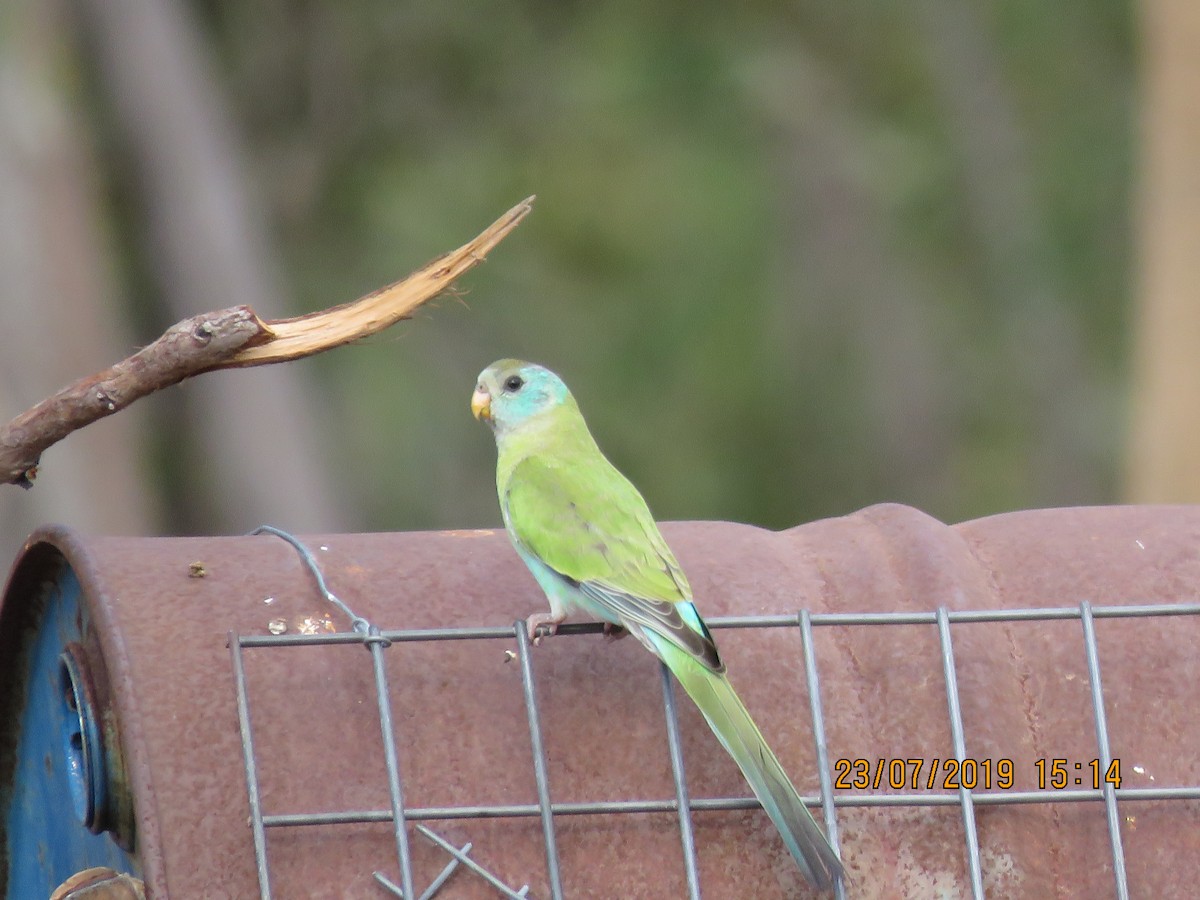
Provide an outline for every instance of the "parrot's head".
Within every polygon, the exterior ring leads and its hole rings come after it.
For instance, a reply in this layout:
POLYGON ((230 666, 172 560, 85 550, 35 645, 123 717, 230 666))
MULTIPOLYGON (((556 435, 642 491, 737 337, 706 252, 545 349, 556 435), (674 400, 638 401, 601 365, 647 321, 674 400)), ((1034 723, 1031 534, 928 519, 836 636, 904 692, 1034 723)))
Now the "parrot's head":
POLYGON ((471 409, 476 418, 488 423, 497 434, 506 433, 566 404, 573 405, 573 399, 566 385, 555 373, 540 365, 520 360, 506 359, 495 362, 480 373, 471 401, 471 409))

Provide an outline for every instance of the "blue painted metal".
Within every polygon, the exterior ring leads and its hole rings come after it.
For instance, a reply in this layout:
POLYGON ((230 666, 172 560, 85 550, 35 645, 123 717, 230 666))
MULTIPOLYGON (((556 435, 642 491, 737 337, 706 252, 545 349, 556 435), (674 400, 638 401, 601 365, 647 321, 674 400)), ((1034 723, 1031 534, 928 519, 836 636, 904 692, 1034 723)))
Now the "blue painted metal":
POLYGON ((104 828, 108 801, 108 767, 101 725, 102 711, 95 709, 87 685, 86 661, 81 648, 88 625, 88 613, 81 601, 80 583, 69 566, 62 567, 57 578, 29 601, 40 606, 27 619, 20 653, 3 664, 21 666, 15 682, 23 688, 16 733, 14 778, 10 794, 0 797, 0 812, 4 817, 7 840, 8 880, 6 895, 10 900, 48 897, 55 887, 76 872, 92 866, 108 866, 117 871, 139 874, 135 860, 118 846, 112 832, 92 833, 87 822, 104 828))
POLYGON ((104 739, 105 730, 102 726, 100 705, 85 649, 78 643, 71 641, 60 656, 59 693, 61 701, 66 707, 62 750, 77 818, 93 833, 102 833, 115 818, 110 809, 109 761, 104 739))

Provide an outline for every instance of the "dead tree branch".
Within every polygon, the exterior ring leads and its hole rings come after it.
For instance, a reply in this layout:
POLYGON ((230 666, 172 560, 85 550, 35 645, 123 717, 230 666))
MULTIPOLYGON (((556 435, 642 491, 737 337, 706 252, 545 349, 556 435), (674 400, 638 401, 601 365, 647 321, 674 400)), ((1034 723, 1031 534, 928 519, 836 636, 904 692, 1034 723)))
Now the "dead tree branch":
POLYGON ((372 335, 410 316, 415 309, 447 289, 456 279, 478 264, 530 212, 533 196, 514 207, 469 243, 434 260, 404 279, 351 302, 299 317, 262 321, 247 305, 203 314, 172 325, 161 337, 132 356, 103 371, 74 382, 0 427, 0 482, 31 487, 42 452, 77 429, 116 412, 144 396, 198 374, 217 369, 263 365, 305 357, 372 335))

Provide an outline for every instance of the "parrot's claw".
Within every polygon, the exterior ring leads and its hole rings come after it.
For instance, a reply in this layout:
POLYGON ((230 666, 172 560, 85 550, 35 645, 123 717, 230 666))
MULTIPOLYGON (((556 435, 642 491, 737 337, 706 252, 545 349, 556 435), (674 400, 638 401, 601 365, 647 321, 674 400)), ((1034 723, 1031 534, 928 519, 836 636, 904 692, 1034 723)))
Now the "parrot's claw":
POLYGON ((557 616, 552 613, 537 613, 528 617, 526 621, 528 637, 536 647, 544 635, 537 632, 541 626, 546 626, 546 634, 555 635, 558 627, 566 616, 557 616))
POLYGON ((611 642, 625 637, 629 632, 621 626, 608 622, 604 622, 602 629, 605 639, 611 642))

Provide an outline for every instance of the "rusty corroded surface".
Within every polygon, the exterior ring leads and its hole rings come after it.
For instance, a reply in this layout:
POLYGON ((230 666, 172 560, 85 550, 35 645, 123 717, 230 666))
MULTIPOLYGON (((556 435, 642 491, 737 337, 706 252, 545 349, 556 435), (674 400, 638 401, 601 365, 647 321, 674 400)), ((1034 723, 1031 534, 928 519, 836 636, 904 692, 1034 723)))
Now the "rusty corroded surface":
MULTIPOLYGON (((36 535, 15 588, 30 580, 29 567, 50 567, 57 546, 78 572, 97 621, 136 805, 139 858, 151 897, 257 896, 227 633, 266 634, 272 629, 348 627, 321 599, 291 547, 271 536, 179 539, 79 538, 53 529, 36 535)), ((1183 602, 1200 596, 1200 508, 1135 507, 1015 513, 949 527, 905 506, 881 506, 777 534, 724 522, 664 526, 706 615, 1003 608, 1183 602)), ((518 666, 506 662, 509 640, 393 645, 387 653, 401 768, 409 806, 537 802, 518 666)), ((266 813, 388 808, 369 656, 360 645, 246 649, 245 660, 264 807, 266 813)), ((636 642, 578 636, 547 639, 533 654, 554 802, 673 797, 657 665, 636 642)), ((1097 755, 1081 627, 1077 621, 953 625, 967 752, 977 760, 1013 759, 1017 789, 1035 788, 1037 758, 1086 763, 1097 755)), ((324 568, 330 587, 360 614, 387 628, 507 625, 545 604, 502 532, 468 532, 305 537, 324 568)), ((945 758, 953 756, 936 629, 931 625, 818 627, 815 642, 832 758, 945 758)), ((1113 751, 1128 787, 1200 784, 1200 723, 1192 700, 1200 671, 1200 622, 1190 618, 1098 621, 1096 627, 1113 751)), ((977 809, 988 896, 1111 897, 1113 881, 1103 808, 1098 802, 977 809)), ((840 809, 841 840, 854 897, 968 896, 962 825, 958 808, 840 809)), ((673 815, 559 817, 556 823, 566 895, 683 897, 683 858, 673 815)), ((815 758, 798 628, 719 631, 733 682, 802 792, 816 794, 815 758)), ((393 844, 386 824, 268 829, 268 851, 276 896, 382 897, 371 870, 396 876, 393 844)), ((713 898, 805 896, 800 876, 763 812, 696 813, 701 886, 713 898)), ((1121 803, 1133 896, 1186 897, 1200 878, 1200 811, 1192 801, 1121 803)), ((509 883, 547 896, 540 825, 533 819, 429 823, 509 883)), ((746 796, 748 789, 699 716, 681 695, 683 746, 692 798, 746 796)), ((418 891, 442 869, 446 855, 415 836, 412 842, 418 891)), ((491 889, 459 872, 444 896, 492 898, 491 889)))

